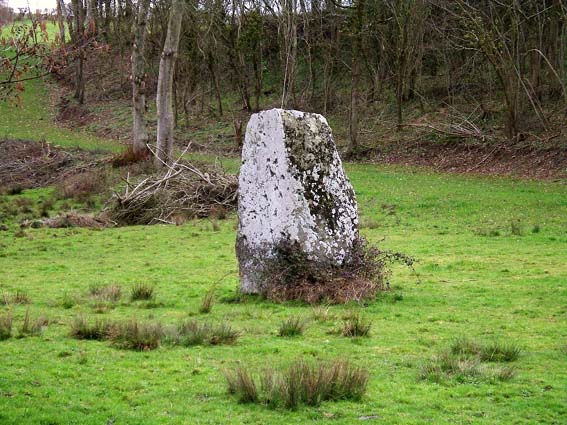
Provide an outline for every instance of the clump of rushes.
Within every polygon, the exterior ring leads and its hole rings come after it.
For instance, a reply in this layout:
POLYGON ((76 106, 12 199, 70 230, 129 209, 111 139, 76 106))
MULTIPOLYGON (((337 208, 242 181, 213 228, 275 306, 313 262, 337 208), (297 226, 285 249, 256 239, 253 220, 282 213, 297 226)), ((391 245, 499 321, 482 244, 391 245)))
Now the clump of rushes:
POLYGON ((5 340, 10 338, 12 334, 13 321, 12 316, 10 312, 8 312, 8 313, 2 316, 0 316, 0 341, 5 340))
POLYGON ((367 369, 355 366, 344 360, 336 360, 329 362, 307 362, 299 359, 286 368, 279 370, 272 368, 265 369, 257 377, 241 365, 231 371, 225 371, 225 376, 229 393, 235 395, 240 403, 259 403, 274 407, 283 407, 289 409, 294 409, 303 404, 311 406, 318 406, 321 402, 328 401, 347 400, 360 401, 366 391, 369 378, 369 373, 367 369))
POLYGON ((235 395, 240 403, 253 403, 258 402, 258 389, 254 378, 245 367, 239 365, 233 371, 226 371, 224 373, 227 383, 229 394, 235 395))
POLYGON ((292 317, 282 322, 279 327, 278 333, 280 337, 291 337, 298 336, 302 335, 306 327, 305 322, 300 318, 294 318, 292 317))
POLYGON ((41 316, 35 319, 32 319, 29 312, 29 309, 27 309, 25 315, 22 325, 19 330, 19 337, 21 338, 27 336, 38 336, 42 333, 44 328, 49 324, 49 320, 45 316, 41 316))
POLYGON ((187 320, 178 324, 176 328, 167 335, 167 340, 174 344, 183 346, 204 345, 208 344, 213 345, 232 344, 237 340, 239 333, 231 327, 228 323, 224 322, 217 326, 214 326, 209 323, 201 323, 195 320, 187 320))
POLYGON ((370 331, 372 324, 362 316, 362 314, 358 312, 349 315, 345 318, 341 333, 344 337, 366 337, 370 335, 370 331))
POLYGON ((321 305, 313 307, 312 311, 312 315, 313 319, 319 322, 326 322, 330 320, 334 320, 335 318, 334 314, 330 311, 330 306, 326 305, 321 305))
POLYGON ((30 304, 31 300, 29 296, 24 292, 20 290, 17 290, 12 297, 11 302, 14 304, 30 304))
POLYGON ((83 316, 77 316, 72 323, 70 334, 74 339, 97 340, 104 340, 109 338, 111 330, 114 326, 113 323, 106 320, 97 320, 93 323, 89 323, 83 316))
POLYGON ((419 375, 420 379, 425 379, 436 382, 451 378, 459 382, 466 382, 489 381, 493 380, 504 381, 511 379, 515 374, 515 369, 508 366, 497 366, 492 363, 513 362, 520 356, 522 349, 513 343, 492 342, 488 343, 481 343, 465 338, 461 338, 454 341, 448 349, 440 353, 424 364, 419 375))
POLYGON ((205 295, 203 298, 201 305, 199 309, 199 312, 203 314, 207 314, 211 312, 216 288, 212 287, 205 295))
POLYGON ((157 322, 141 322, 136 319, 132 319, 128 321, 117 325, 112 328, 110 334, 110 338, 113 344, 121 348, 143 351, 153 350, 159 347, 161 340, 164 335, 164 329, 161 323, 157 322))
POLYGON ((89 288, 89 294, 94 298, 100 301, 116 302, 120 300, 122 295, 122 288, 116 284, 112 284, 107 286, 95 285, 91 285, 89 288))
POLYGON ((223 322, 215 327, 213 327, 212 333, 209 342, 212 345, 231 344, 235 343, 239 335, 238 331, 234 330, 229 323, 223 322))
POLYGON ((154 297, 154 287, 148 284, 138 283, 133 286, 131 291, 131 295, 130 297, 131 301, 146 300, 152 300, 154 297))
POLYGON ((456 355, 463 357, 477 357, 484 362, 511 362, 517 360, 522 351, 518 345, 507 342, 494 341, 489 343, 479 343, 466 338, 461 338, 454 341, 451 347, 451 352, 456 355))

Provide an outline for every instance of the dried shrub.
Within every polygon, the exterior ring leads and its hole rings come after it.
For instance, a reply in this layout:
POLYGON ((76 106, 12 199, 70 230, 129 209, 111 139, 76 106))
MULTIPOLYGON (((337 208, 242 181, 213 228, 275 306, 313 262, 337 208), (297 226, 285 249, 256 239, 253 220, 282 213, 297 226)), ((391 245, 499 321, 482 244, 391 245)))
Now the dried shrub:
POLYGON ((349 337, 366 337, 370 335, 370 331, 372 324, 368 320, 364 318, 362 314, 358 312, 356 312, 349 315, 345 318, 343 326, 341 332, 342 336, 349 337))
POLYGON ((154 291, 154 287, 147 284, 139 283, 132 286, 131 293, 130 297, 131 301, 146 300, 151 300, 155 297, 154 291))
POLYGON ((241 366, 231 371, 224 371, 228 386, 228 392, 237 396, 239 402, 244 403, 258 402, 273 407, 283 407, 289 409, 295 409, 302 404, 313 406, 317 406, 324 401, 350 400, 359 401, 366 391, 369 377, 368 369, 354 366, 345 360, 337 360, 330 362, 308 362, 299 360, 294 362, 288 367, 281 370, 270 368, 263 370, 258 378, 241 366))
POLYGON ((0 316, 0 341, 5 340, 11 337, 12 333, 13 321, 11 313, 10 312, 2 316, 0 316))
POLYGON ((301 250, 298 243, 286 241, 281 243, 276 249, 275 258, 266 269, 264 273, 265 284, 261 291, 262 295, 269 299, 276 301, 299 300, 312 304, 318 303, 341 304, 351 301, 361 302, 365 300, 374 298, 378 292, 388 288, 387 277, 390 272, 388 267, 390 263, 397 261, 402 262, 412 268, 413 259, 403 254, 384 251, 369 245, 365 239, 359 238, 354 241, 352 249, 341 265, 311 260, 305 252, 301 250))
POLYGON ((298 336, 302 335, 306 327, 306 323, 303 319, 291 317, 280 324, 278 331, 278 335, 281 337, 291 337, 298 336))

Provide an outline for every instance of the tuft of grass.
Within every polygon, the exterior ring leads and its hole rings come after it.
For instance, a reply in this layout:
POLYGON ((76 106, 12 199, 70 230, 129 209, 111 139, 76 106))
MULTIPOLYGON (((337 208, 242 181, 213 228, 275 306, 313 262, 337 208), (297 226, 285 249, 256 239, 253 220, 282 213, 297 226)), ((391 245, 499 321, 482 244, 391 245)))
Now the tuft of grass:
POLYGON ((495 341, 485 344, 476 342, 466 338, 460 338, 455 340, 451 346, 451 353, 458 356, 467 358, 472 357, 477 357, 484 362, 511 362, 517 360, 523 350, 517 345, 513 343, 495 341))
POLYGON ((227 323, 223 321, 219 326, 214 326, 209 323, 201 323, 195 320, 186 320, 178 324, 176 328, 170 330, 166 336, 167 341, 173 344, 182 346, 205 345, 212 345, 233 344, 237 339, 240 334, 227 323))
POLYGON ((8 312, 8 313, 2 316, 0 316, 0 341, 5 340, 10 338, 12 334, 13 320, 12 316, 10 312, 8 312))
POLYGON ((207 314, 211 312, 216 288, 213 286, 205 295, 203 298, 201 305, 199 309, 199 312, 203 314, 207 314))
POLYGON ((517 360, 521 354, 522 350, 519 346, 513 343, 503 342, 494 341, 481 347, 480 356, 481 361, 490 362, 511 362, 517 360))
POLYGON ((524 232, 524 228, 522 224, 519 220, 515 220, 517 221, 512 221, 510 224, 510 231, 512 235, 517 236, 523 236, 524 232))
POLYGON ((332 320, 333 320, 337 317, 330 311, 330 306, 326 305, 319 305, 312 308, 312 318, 316 321, 322 323, 332 320))
POLYGON ((507 381, 511 379, 516 375, 516 371, 514 368, 510 367, 500 367, 502 368, 498 368, 495 372, 495 378, 500 381, 507 381))
POLYGON ((155 297, 154 291, 154 287, 148 284, 138 283, 133 286, 131 290, 131 295, 130 297, 131 301, 146 300, 151 300, 155 297))
POLYGON ((219 326, 213 327, 210 340, 209 341, 210 344, 213 345, 234 344, 239 336, 239 332, 232 328, 230 324, 226 322, 222 322, 219 326))
POLYGON ((98 301, 102 301, 117 302, 121 299, 122 295, 122 290, 121 286, 117 284, 113 284, 105 286, 97 285, 96 284, 89 287, 89 292, 90 296, 94 298, 98 301))
POLYGON ((77 316, 74 320, 71 326, 70 336, 76 339, 95 340, 104 340, 109 338, 113 325, 111 322, 98 320, 93 323, 89 323, 83 316, 77 316))
POLYGON ((14 294, 11 299, 11 303, 16 304, 24 305, 25 304, 30 304, 31 302, 31 298, 24 292, 20 290, 17 290, 14 294))
POLYGON ((423 365, 420 374, 420 379, 435 382, 441 382, 446 377, 453 377, 459 382, 466 382, 481 376, 480 361, 476 358, 461 358, 453 354, 451 351, 448 350, 441 353, 423 365))
POLYGON ((506 381, 515 376, 515 369, 508 366, 490 366, 486 363, 503 362, 510 362, 516 360, 522 351, 516 344, 495 342, 484 344, 465 338, 459 338, 453 342, 449 349, 443 351, 432 359, 424 364, 419 375, 420 379, 440 382, 444 379, 451 378, 459 382, 493 381, 491 380, 506 381))
POLYGON ((228 393, 236 396, 239 403, 253 403, 258 402, 258 389, 254 377, 242 366, 237 366, 233 371, 225 371, 224 375, 226 379, 228 388, 228 393))
POLYGON ((41 316, 35 319, 35 320, 31 318, 29 311, 27 308, 25 315, 24 320, 21 327, 20 326, 18 337, 22 338, 26 336, 39 336, 43 331, 45 327, 49 324, 49 320, 45 316, 41 316))
POLYGON ((304 320, 298 317, 291 317, 279 324, 278 336, 283 337, 290 337, 299 336, 303 334, 306 327, 304 320))
POLYGON ((243 367, 239 366, 231 371, 225 371, 228 388, 228 392, 237 396, 238 401, 242 403, 260 403, 274 407, 282 407, 293 410, 303 404, 311 406, 318 406, 324 401, 351 400, 360 401, 367 389, 369 374, 367 369, 354 366, 345 360, 337 360, 330 362, 309 362, 298 360, 282 370, 270 368, 263 370, 259 378, 259 384, 255 377, 243 367))
POLYGON ((211 326, 208 324, 202 324, 194 320, 187 320, 179 323, 173 332, 168 335, 168 340, 177 345, 186 346, 203 345, 211 333, 211 326))
POLYGON ((363 317, 361 313, 356 312, 347 316, 344 321, 344 323, 341 332, 342 336, 349 337, 367 337, 370 335, 370 331, 372 324, 368 320, 363 317))
POLYGON ((155 349, 159 347, 161 340, 164 335, 164 328, 160 322, 141 322, 135 318, 123 323, 118 324, 111 329, 110 338, 114 345, 121 348, 142 351, 147 351, 155 349))
POLYGON ((61 301, 61 306, 65 309, 70 309, 74 307, 76 305, 80 304, 80 300, 77 296, 71 295, 65 292, 61 301))

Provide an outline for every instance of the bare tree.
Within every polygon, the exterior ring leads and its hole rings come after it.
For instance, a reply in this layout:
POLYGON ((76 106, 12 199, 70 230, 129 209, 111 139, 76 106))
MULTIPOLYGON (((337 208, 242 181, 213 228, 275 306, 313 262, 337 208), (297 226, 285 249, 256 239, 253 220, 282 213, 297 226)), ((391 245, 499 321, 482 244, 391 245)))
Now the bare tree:
POLYGON ((172 160, 172 156, 174 136, 173 90, 173 82, 175 62, 177 57, 184 6, 183 0, 173 0, 170 10, 167 34, 161 56, 159 70, 156 105, 158 122, 157 125, 157 141, 155 162, 156 166, 162 166, 164 163, 169 164, 172 160))
POLYGON ((76 50, 75 90, 74 97, 80 105, 84 103, 85 93, 84 64, 86 57, 84 46, 86 42, 86 35, 84 29, 84 9, 83 0, 72 0, 72 5, 75 21, 74 25, 75 33, 74 39, 76 50))
POLYGON ((145 117, 146 111, 146 88, 145 51, 145 47, 147 19, 150 0, 140 0, 138 4, 138 8, 136 21, 134 29, 134 40, 132 52, 132 88, 133 122, 132 147, 136 157, 144 156, 147 152, 148 136, 145 117))

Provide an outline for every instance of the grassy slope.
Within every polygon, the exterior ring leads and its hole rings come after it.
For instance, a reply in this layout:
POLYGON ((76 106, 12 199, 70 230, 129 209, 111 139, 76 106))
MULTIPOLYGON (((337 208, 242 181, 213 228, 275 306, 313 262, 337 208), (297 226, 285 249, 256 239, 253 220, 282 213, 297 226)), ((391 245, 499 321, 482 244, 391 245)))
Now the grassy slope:
MULTIPOLYGON (((0 138, 35 140, 45 140, 55 145, 66 146, 77 146, 92 150, 101 150, 118 151, 122 148, 116 143, 98 138, 76 129, 60 128, 53 124, 55 113, 50 102, 49 95, 44 82, 39 80, 31 80, 24 83, 25 91, 20 94, 21 101, 19 106, 14 102, 8 102, 0 99, 0 138)), ((48 40, 52 40, 58 31, 56 26, 50 23, 47 26, 48 40)), ((0 38, 10 38, 10 28, 7 26, 0 29, 0 38)))
MULTIPOLYGON (((201 298, 214 282, 231 273, 219 286, 219 296, 231 294, 237 282, 234 252, 235 218, 222 222, 220 231, 213 231, 209 222, 201 221, 179 227, 165 226, 121 228, 102 231, 78 230, 32 230, 29 238, 14 238, 12 232, 0 233, 0 290, 26 289, 32 298, 31 313, 44 313, 54 320, 43 336, 0 342, 0 423, 40 422, 59 423, 103 423, 114 417, 117 423, 290 423, 327 420, 325 414, 333 414, 336 423, 350 423, 361 415, 378 414, 383 423, 562 423, 567 416, 566 398, 567 364, 565 265, 567 189, 560 184, 440 175, 363 165, 348 167, 365 219, 380 225, 363 231, 373 242, 387 236, 383 246, 418 256, 422 284, 406 271, 397 269, 391 284, 405 295, 398 303, 389 295, 364 309, 374 324, 372 337, 355 342, 326 333, 340 323, 312 323, 303 338, 285 340, 276 336, 277 323, 291 315, 310 316, 310 307, 266 303, 216 304, 209 318, 230 320, 244 334, 234 347, 163 348, 147 353, 120 351, 105 343, 76 341, 67 337, 70 323, 76 314, 116 318, 158 318, 170 324, 197 312, 201 298), (300 356, 351 358, 373 370, 369 393, 362 404, 343 402, 291 412, 275 411, 256 406, 240 405, 226 395, 221 369, 240 361, 257 366, 287 361, 300 356), (484 340, 500 339, 516 341, 526 352, 517 362, 518 376, 507 383, 436 384, 415 379, 421 364, 456 337, 465 335, 484 340), (87 299, 67 311, 59 305, 64 295, 84 297, 90 284, 114 282, 126 289, 136 281, 156 284, 159 307, 150 309, 125 302, 107 314, 95 315, 87 299), (510 234, 512 220, 519 220, 524 227, 523 237, 510 234), (390 215, 380 206, 385 203, 396 205, 396 215, 390 215), (499 228, 500 237, 477 236, 499 228), (539 223, 540 233, 530 232, 539 223)), ((22 305, 13 309, 19 325, 26 309, 22 305)), ((346 307, 331 307, 339 317, 346 307)))

